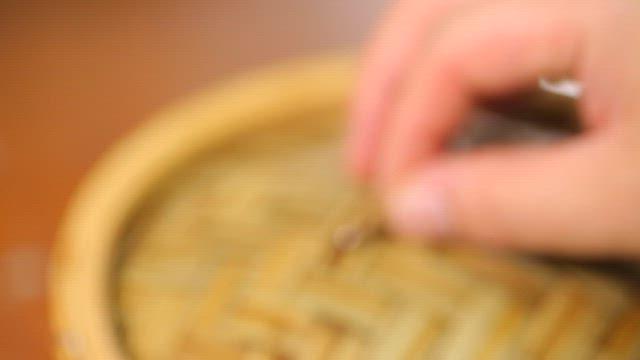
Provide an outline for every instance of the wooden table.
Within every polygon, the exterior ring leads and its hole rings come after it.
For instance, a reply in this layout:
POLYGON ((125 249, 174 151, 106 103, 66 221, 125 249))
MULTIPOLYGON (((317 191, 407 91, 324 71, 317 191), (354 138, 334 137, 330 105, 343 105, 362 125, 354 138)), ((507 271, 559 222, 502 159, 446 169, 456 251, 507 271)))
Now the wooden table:
POLYGON ((0 6, 0 352, 5 359, 49 359, 51 341, 47 322, 46 281, 47 264, 57 225, 70 195, 82 176, 101 153, 120 136, 158 108, 218 79, 249 68, 296 56, 357 46, 372 24, 385 0, 235 0, 159 2, 106 0, 85 2, 44 1, 39 4, 6 0, 0 6))

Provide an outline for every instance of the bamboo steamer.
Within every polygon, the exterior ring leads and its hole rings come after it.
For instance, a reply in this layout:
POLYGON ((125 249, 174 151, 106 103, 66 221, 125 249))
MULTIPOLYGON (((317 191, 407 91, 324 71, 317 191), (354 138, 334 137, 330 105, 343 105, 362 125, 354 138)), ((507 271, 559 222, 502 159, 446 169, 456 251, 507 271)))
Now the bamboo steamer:
POLYGON ((50 284, 52 319, 57 357, 61 359, 125 359, 110 313, 110 279, 119 236, 129 217, 152 188, 184 162, 224 140, 269 124, 309 113, 338 108, 344 105, 352 74, 352 65, 346 56, 337 55, 315 59, 308 59, 282 65, 253 73, 200 93, 160 113, 114 147, 94 168, 77 191, 61 228, 53 262, 50 284))
MULTIPOLYGON (((295 226, 292 233, 273 240, 280 246, 240 250, 258 253, 254 261, 241 257, 220 272, 234 276, 213 278, 196 315, 179 359, 309 358, 412 358, 397 354, 428 354, 428 358, 458 359, 477 358, 542 358, 574 359, 597 354, 599 359, 631 359, 640 354, 640 305, 629 286, 615 278, 572 266, 560 267, 523 258, 466 250, 417 249, 384 240, 353 248, 351 244, 328 245, 323 236, 310 235, 295 226), (274 333, 289 353, 265 355, 262 348, 249 348, 245 354, 220 342, 226 332, 240 340, 274 333), (219 318, 221 301, 232 301, 224 324, 211 327, 219 318), (226 299, 220 289, 243 286, 243 290, 226 299), (280 293, 282 282, 295 287, 280 293), (252 268, 252 276, 234 277, 252 268), (311 266, 303 256, 311 256, 315 265, 311 266)), ((318 113, 340 118, 352 81, 352 63, 348 56, 337 55, 298 61, 256 72, 201 93, 159 114, 116 146, 91 172, 74 198, 60 232, 50 282, 52 317, 57 359, 71 360, 88 359, 123 360, 131 357, 113 309, 121 305, 115 300, 126 230, 168 178, 183 172, 195 159, 207 156, 230 142, 270 131, 294 128, 294 119, 317 119, 318 113)), ((164 252, 165 259, 176 255, 164 252)), ((143 359, 159 359, 154 354, 143 359)), ((285 186, 279 190, 296 191, 285 186)), ((177 357, 163 354, 167 360, 177 357)))

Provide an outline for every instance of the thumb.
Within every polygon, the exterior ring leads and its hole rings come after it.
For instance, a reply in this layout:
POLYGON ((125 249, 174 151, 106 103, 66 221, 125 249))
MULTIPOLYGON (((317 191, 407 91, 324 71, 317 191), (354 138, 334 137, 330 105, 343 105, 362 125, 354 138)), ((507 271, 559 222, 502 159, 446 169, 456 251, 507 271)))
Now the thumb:
POLYGON ((614 156, 613 152, 621 147, 613 142, 584 138, 572 142, 542 149, 492 150, 455 157, 428 164, 413 172, 402 185, 395 188, 385 197, 390 224, 399 232, 428 239, 454 239, 494 247, 585 256, 619 255, 640 252, 640 246, 635 244, 638 220, 640 197, 633 189, 638 177, 628 174, 634 167, 621 163, 624 156, 614 156))

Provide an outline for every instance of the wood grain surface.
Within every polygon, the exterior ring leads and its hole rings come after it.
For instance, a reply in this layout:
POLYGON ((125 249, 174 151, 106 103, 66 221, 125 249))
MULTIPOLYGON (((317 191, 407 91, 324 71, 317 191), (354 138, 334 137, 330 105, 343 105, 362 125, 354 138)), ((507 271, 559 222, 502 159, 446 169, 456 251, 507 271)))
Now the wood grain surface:
POLYGON ((70 195, 83 175, 102 152, 120 136, 161 107, 175 99, 232 74, 261 65, 293 57, 336 49, 358 47, 380 10, 385 0, 233 0, 165 2, 104 0, 95 2, 53 1, 29 2, 5 1, 0 4, 0 354, 6 359, 46 359, 51 357, 49 327, 47 322, 45 277, 49 253, 58 223, 70 195))

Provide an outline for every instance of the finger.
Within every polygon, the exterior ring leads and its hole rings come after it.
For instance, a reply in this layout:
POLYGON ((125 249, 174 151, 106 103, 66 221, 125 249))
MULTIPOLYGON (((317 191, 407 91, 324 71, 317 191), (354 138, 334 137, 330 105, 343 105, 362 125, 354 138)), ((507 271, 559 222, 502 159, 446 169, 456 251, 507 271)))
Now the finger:
POLYGON ((640 196, 636 186, 640 178, 631 171, 632 167, 615 160, 626 158, 620 154, 633 150, 618 143, 617 136, 605 136, 601 138, 589 138, 577 142, 543 150, 524 149, 519 151, 496 150, 445 160, 421 168, 412 174, 408 181, 396 189, 387 199, 389 203, 389 218, 394 227, 401 232, 423 238, 456 238, 486 246, 570 255, 595 256, 639 254, 640 246, 637 242, 637 225, 640 196))
POLYGON ((524 87, 535 84, 540 75, 552 77, 573 72, 580 78, 579 70, 582 65, 577 55, 588 51, 589 22, 594 18, 595 6, 591 6, 567 7, 567 2, 513 1, 503 1, 476 8, 459 15, 444 26, 437 39, 413 75, 397 105, 381 145, 382 151, 379 161, 380 180, 383 185, 400 177, 414 164, 428 160, 438 152, 478 99, 500 95, 524 87))
POLYGON ((402 0, 393 7, 377 32, 363 61, 362 70, 352 106, 347 153, 348 167, 352 173, 363 181, 371 174, 374 151, 383 127, 383 120, 393 96, 402 82, 407 70, 426 45, 427 39, 430 35, 430 29, 435 27, 444 17, 463 5, 479 3, 472 0, 402 0))

